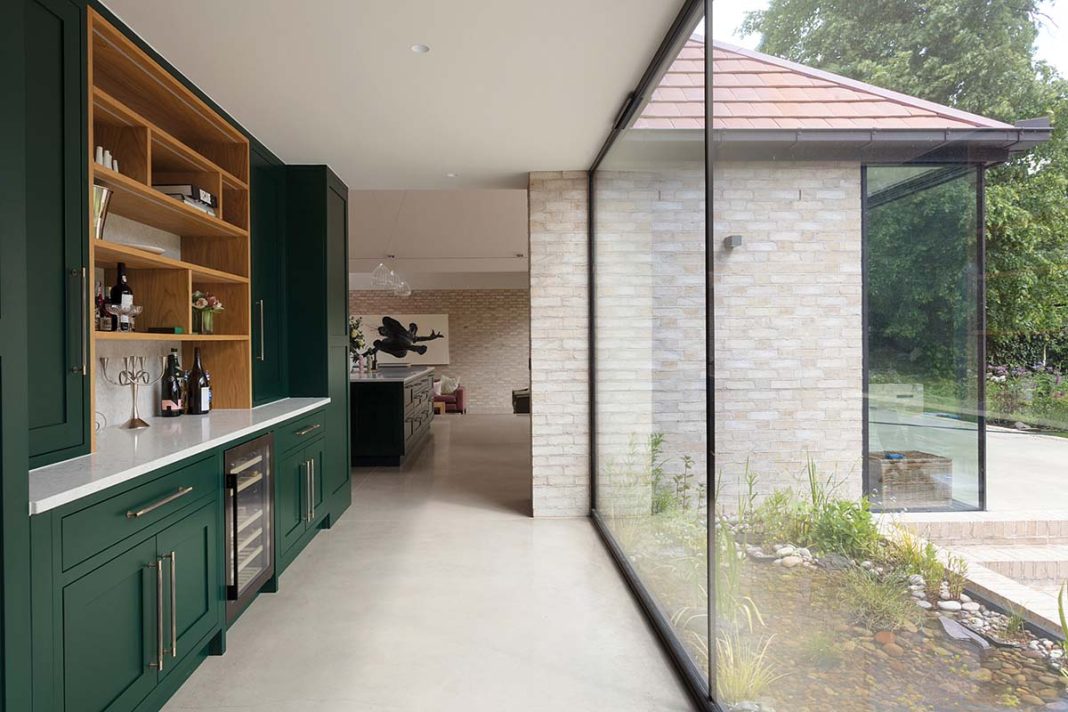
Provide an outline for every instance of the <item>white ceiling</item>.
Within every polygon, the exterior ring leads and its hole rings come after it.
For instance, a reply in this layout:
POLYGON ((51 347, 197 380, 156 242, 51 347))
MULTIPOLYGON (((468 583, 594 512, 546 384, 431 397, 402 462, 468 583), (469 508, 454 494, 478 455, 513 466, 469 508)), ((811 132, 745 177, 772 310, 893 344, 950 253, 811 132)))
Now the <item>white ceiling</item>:
POLYGON ((478 288, 525 285, 527 280, 528 220, 527 191, 515 189, 484 189, 480 190, 352 190, 349 198, 350 280, 354 287, 369 281, 369 274, 379 262, 385 262, 416 287, 429 288, 431 283, 456 288, 468 285, 478 288))
POLYGON ((585 169, 591 163, 628 91, 635 85, 681 5, 681 0, 223 0, 104 0, 113 11, 287 163, 329 163, 351 188, 523 188, 531 170, 585 169), (418 42, 431 46, 429 54, 414 54, 409 47, 418 42))

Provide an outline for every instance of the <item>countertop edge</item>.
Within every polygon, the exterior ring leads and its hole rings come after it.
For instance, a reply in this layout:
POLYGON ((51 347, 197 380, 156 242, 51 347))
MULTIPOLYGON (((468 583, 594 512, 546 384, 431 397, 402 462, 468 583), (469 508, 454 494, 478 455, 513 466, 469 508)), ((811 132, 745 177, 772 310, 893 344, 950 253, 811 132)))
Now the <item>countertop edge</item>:
MULTIPOLYGON (((130 480, 145 474, 215 448, 221 445, 267 428, 329 404, 332 400, 326 396, 284 414, 272 417, 262 422, 240 428, 224 436, 215 437, 192 446, 134 466, 88 484, 78 486, 64 492, 29 501, 29 516, 40 514, 130 480)), ((92 453, 56 464, 66 464, 93 457, 92 453)), ((34 472, 45 470, 56 465, 49 465, 28 471, 28 476, 32 477, 34 472)), ((286 398, 256 407, 258 408, 276 405, 290 399, 286 398)))
POLYGON ((373 373, 378 374, 377 377, 366 374, 350 373, 349 380, 350 384, 359 383, 407 383, 412 380, 425 376, 429 373, 437 370, 437 366, 424 366, 403 377, 384 374, 391 370, 402 370, 400 369, 380 369, 373 373))

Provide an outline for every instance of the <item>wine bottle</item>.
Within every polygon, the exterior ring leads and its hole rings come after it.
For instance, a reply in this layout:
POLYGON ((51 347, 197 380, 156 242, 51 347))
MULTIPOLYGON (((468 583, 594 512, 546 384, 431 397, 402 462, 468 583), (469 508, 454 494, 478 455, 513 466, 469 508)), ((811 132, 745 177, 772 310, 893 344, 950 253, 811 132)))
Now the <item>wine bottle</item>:
POLYGON ((102 282, 96 282, 95 311, 95 330, 108 331, 112 329, 112 320, 106 309, 107 300, 104 295, 104 287, 102 282))
POLYGON ((166 417, 176 417, 182 414, 182 377, 176 349, 172 349, 167 358, 167 364, 164 376, 161 381, 161 416, 166 417))
POLYGON ((195 415, 209 414, 211 406, 211 388, 209 379, 201 360, 200 347, 195 347, 194 352, 194 363, 188 375, 187 398, 186 410, 188 414, 195 415))
MULTIPOLYGON (((128 283, 125 264, 121 262, 117 266, 118 270, 117 281, 110 291, 110 304, 118 306, 129 307, 133 306, 133 293, 128 283)), ((128 315, 112 316, 113 331, 131 331, 131 321, 128 315)))

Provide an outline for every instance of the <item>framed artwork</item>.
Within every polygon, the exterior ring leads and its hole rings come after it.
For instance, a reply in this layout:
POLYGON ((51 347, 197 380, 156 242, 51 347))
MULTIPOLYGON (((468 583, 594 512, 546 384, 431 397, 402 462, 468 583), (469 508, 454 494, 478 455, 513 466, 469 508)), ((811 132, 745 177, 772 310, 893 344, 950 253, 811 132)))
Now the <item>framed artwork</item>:
POLYGON ((362 319, 362 329, 368 348, 374 347, 376 341, 381 342, 378 346, 377 355, 379 365, 400 364, 425 365, 449 365, 449 323, 447 314, 394 314, 357 315, 362 319))

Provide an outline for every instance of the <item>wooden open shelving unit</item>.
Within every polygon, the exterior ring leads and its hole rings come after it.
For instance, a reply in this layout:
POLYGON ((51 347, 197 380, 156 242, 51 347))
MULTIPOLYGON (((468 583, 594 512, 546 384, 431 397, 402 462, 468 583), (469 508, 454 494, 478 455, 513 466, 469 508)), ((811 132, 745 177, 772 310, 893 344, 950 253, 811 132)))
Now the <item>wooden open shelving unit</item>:
MULTIPOLYGON (((252 403, 251 367, 249 144, 246 137, 90 7, 88 14, 88 50, 90 228, 89 241, 90 275, 97 267, 104 270, 106 288, 114 282, 118 263, 125 263, 136 303, 145 309, 137 321, 138 332, 99 332, 91 324, 91 362, 96 364, 96 343, 106 341, 151 342, 181 342, 185 367, 191 366, 193 347, 200 347, 205 366, 212 374, 215 408, 250 408, 252 403), (92 185, 104 185, 113 191, 108 212, 181 236, 181 260, 104 239, 93 239, 92 185), (214 216, 152 189, 155 183, 193 183, 218 196, 218 205, 214 216), (215 317, 215 335, 193 334, 192 293, 197 290, 211 292, 220 298, 227 309, 215 317), (95 146, 105 146, 119 162, 119 173, 94 162, 95 146), (149 333, 153 327, 181 327, 185 333, 149 333)), ((97 368, 93 368, 92 391, 95 395, 97 368)), ((90 299, 96 297, 90 284, 90 299)))

